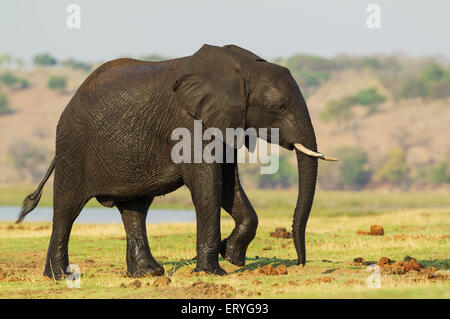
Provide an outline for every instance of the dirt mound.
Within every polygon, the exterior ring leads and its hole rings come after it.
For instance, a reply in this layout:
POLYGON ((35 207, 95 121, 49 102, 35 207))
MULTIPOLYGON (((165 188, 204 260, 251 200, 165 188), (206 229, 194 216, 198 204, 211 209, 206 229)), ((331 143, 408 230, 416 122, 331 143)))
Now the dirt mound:
POLYGON ((353 259, 353 263, 358 266, 364 265, 367 266, 378 263, 375 261, 367 261, 362 257, 358 257, 353 259))
POLYGON ((190 295, 206 297, 230 297, 234 295, 236 291, 231 285, 225 284, 208 283, 206 282, 198 281, 185 288, 186 293, 190 295))
POLYGON ((317 283, 330 283, 335 280, 331 277, 325 276, 324 277, 320 277, 313 279, 308 279, 303 282, 304 285, 309 285, 317 283))
POLYGON ((26 275, 22 274, 18 275, 13 271, 4 271, 4 270, 0 268, 0 282, 3 281, 11 282, 26 281, 31 281, 31 279, 26 275))
POLYGON ((26 228, 22 225, 8 225, 6 228, 6 230, 25 230, 26 228))
POLYGON ((414 258, 406 256, 404 261, 393 261, 386 257, 382 257, 377 264, 383 272, 395 274, 403 274, 411 272, 411 271, 418 272, 430 275, 433 275, 436 269, 432 267, 426 268, 421 264, 414 258))
POLYGON ((349 279, 351 280, 347 280, 345 283, 345 285, 364 285, 364 283, 362 281, 354 279, 349 279))
POLYGON ((40 226, 33 229, 35 231, 47 230, 50 229, 50 226, 40 226))
POLYGON ((171 280, 170 278, 165 276, 160 276, 162 277, 157 277, 153 283, 153 286, 160 287, 166 287, 170 285, 171 284, 171 280))
POLYGON ((142 284, 139 280, 136 280, 127 285, 125 283, 121 283, 120 287, 123 288, 139 288, 143 285, 142 284))
POLYGON ((387 257, 381 257, 379 261, 378 260, 377 265, 382 267, 388 265, 392 264, 396 261, 393 261, 387 257))
MULTIPOLYGON (((422 279, 443 280, 450 280, 450 276, 445 274, 436 274, 436 269, 433 267, 425 267, 414 258, 409 256, 405 256, 403 261, 396 261, 391 259, 387 257, 381 257, 378 262, 376 262, 376 265, 380 267, 381 272, 388 274, 405 274, 409 273, 416 274, 420 275, 422 279)), ((368 265, 375 264, 375 262, 371 261, 364 261, 364 258, 358 257, 353 260, 353 263, 357 265, 368 265)))
MULTIPOLYGON (((417 239, 424 240, 435 240, 450 239, 450 236, 448 235, 437 236, 433 236, 422 234, 396 234, 392 236, 392 238, 393 240, 404 241, 408 239, 419 240, 417 239)), ((386 237, 386 239, 389 239, 389 237, 386 237)))
POLYGON ((286 266, 284 265, 280 265, 276 267, 274 267, 271 265, 266 265, 262 267, 258 266, 255 270, 251 271, 247 269, 247 270, 244 271, 239 273, 239 275, 258 276, 262 275, 273 276, 284 275, 288 274, 288 270, 286 266))
POLYGON ((384 230, 382 226, 380 225, 371 225, 370 230, 370 232, 362 231, 363 230, 358 230, 357 233, 359 235, 366 235, 383 236, 384 234, 384 230))
POLYGON ((286 228, 284 227, 277 227, 275 230, 275 232, 271 232, 270 235, 270 237, 279 238, 292 238, 292 232, 287 232, 286 228))
POLYGON ((2 281, 6 279, 6 272, 2 271, 4 270, 0 268, 0 281, 2 281))

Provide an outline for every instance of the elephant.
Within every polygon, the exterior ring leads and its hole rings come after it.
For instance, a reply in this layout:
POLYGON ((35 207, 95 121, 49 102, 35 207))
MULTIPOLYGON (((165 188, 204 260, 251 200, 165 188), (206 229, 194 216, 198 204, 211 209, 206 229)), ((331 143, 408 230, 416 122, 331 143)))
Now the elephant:
MULTIPOLYGON (((127 247, 126 252, 127 274, 132 277, 164 275, 164 269, 151 254, 146 231, 146 218, 148 210, 154 198, 174 191, 184 185, 189 189, 196 212, 197 228, 196 250, 197 254, 195 272, 203 271, 209 274, 222 275, 227 273, 219 266, 219 254, 234 265, 244 266, 247 247, 256 235, 258 218, 240 182, 237 163, 175 163, 171 158, 171 150, 176 142, 171 139, 171 131, 180 127, 193 131, 193 120, 201 120, 205 128, 213 127, 225 132, 227 128, 279 128, 279 146, 296 152, 299 178, 297 203, 293 219, 293 235, 297 256, 297 264, 305 265, 305 231, 315 193, 318 159, 335 160, 317 151, 316 138, 306 103, 296 82, 287 68, 267 61, 253 53, 235 45, 215 46, 204 44, 194 55, 158 62, 151 62, 125 58, 108 61, 94 70, 80 86, 62 113, 57 125, 55 156, 46 174, 37 189, 26 197, 17 220, 18 224, 37 206, 45 184, 54 170, 52 231, 43 275, 59 280, 69 273, 68 244, 72 225, 88 200, 95 198, 106 208, 116 206, 120 212, 126 234, 127 247), (221 207, 231 215, 236 226, 228 237, 221 241, 220 224, 221 207)), ((261 138, 272 141, 269 135, 261 138)))

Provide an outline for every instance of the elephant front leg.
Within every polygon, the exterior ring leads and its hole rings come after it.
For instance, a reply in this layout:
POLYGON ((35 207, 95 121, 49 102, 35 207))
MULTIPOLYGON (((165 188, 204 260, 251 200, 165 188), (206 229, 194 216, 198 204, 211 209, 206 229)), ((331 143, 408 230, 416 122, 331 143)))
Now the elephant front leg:
POLYGON ((159 276, 164 274, 164 268, 155 260, 150 251, 147 237, 146 226, 146 218, 147 212, 152 200, 147 198, 134 201, 120 202, 116 204, 120 211, 126 233, 127 243, 126 257, 127 263, 127 272, 130 277, 141 277, 146 275, 159 276))
POLYGON ((235 227, 230 235, 221 242, 220 251, 221 256, 236 266, 244 266, 246 253, 248 247, 250 243, 255 237, 258 223, 258 219, 256 213, 248 199, 240 183, 237 164, 222 164, 222 176, 223 181, 222 194, 222 206, 232 217, 235 222, 235 227))
POLYGON ((184 173, 184 180, 186 185, 190 190, 194 206, 195 206, 197 223, 197 265, 193 272, 205 271, 204 272, 217 275, 226 275, 226 273, 219 265, 218 259, 220 244, 220 210, 221 188, 221 177, 220 164, 187 164, 184 173))

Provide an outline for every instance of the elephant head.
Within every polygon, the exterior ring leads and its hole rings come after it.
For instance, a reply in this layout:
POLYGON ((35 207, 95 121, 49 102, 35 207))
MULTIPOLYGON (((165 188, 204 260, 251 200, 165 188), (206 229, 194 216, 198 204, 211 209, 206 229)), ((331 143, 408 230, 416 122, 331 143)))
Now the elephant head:
MULTIPOLYGON (((190 57, 178 73, 172 88, 179 103, 190 115, 202 120, 206 127, 217 127, 225 134, 225 128, 279 128, 279 145, 289 150, 295 150, 297 158, 299 179, 297 204, 294 212, 293 223, 293 234, 298 264, 305 264, 305 231, 315 193, 318 159, 333 161, 337 159, 327 157, 317 151, 316 138, 306 103, 296 82, 287 68, 268 62, 249 51, 233 45, 227 45, 223 47, 205 45, 191 57, 190 57)), ((270 142, 270 135, 265 138, 270 142)))

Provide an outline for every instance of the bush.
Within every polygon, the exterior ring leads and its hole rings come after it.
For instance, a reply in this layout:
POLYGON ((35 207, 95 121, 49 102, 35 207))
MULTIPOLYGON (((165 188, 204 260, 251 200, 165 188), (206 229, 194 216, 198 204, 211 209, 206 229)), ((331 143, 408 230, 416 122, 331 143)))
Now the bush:
POLYGON ((9 67, 12 61, 12 59, 11 55, 10 55, 6 53, 0 55, 0 67, 3 67, 4 64, 7 67, 9 67))
POLYGON ((431 168, 428 175, 428 181, 432 184, 442 184, 446 183, 449 184, 450 182, 450 161, 445 161, 432 166, 431 168))
POLYGON ((10 86, 20 81, 19 80, 14 74, 13 74, 9 72, 7 73, 0 75, 0 82, 4 83, 6 86, 10 86))
POLYGON ((443 184, 450 184, 450 160, 446 160, 423 168, 419 171, 417 176, 419 180, 424 180, 429 183, 434 185, 443 184))
POLYGON ((378 69, 381 67, 381 63, 379 59, 375 57, 364 57, 361 62, 361 66, 364 68, 369 68, 378 69))
POLYGON ((341 177, 341 182, 343 186, 348 188, 359 189, 365 185, 368 181, 370 176, 369 171, 365 167, 367 162, 367 158, 366 154, 363 150, 356 148, 351 148, 343 148, 336 151, 336 156, 341 159, 342 164, 340 165, 341 177))
POLYGON ((47 85, 49 89, 56 90, 62 90, 66 88, 67 84, 67 80, 65 77, 57 76, 51 76, 49 80, 47 85))
POLYGON ((17 88, 19 88, 23 89, 29 87, 29 83, 26 79, 22 79, 18 78, 13 74, 9 72, 0 76, 0 82, 5 84, 6 86, 10 87, 14 85, 16 85, 17 88))
POLYGON ((352 117, 352 113, 350 112, 350 108, 353 102, 350 98, 344 98, 339 100, 332 100, 327 103, 324 110, 320 113, 320 117, 323 122, 329 122, 333 120, 337 120, 339 122, 348 120, 352 117))
POLYGON ((288 188, 297 182, 297 170, 294 166, 290 164, 284 156, 279 156, 279 171, 275 174, 261 174, 258 179, 258 184, 259 188, 275 188, 279 187, 284 188, 288 188))
POLYGON ((419 79, 426 83, 430 83, 442 80, 442 79, 444 75, 444 71, 440 66, 435 63, 433 63, 428 65, 420 72, 419 79))
POLYGON ((334 64, 331 60, 321 57, 312 55, 300 54, 298 55, 294 55, 287 59, 286 64, 288 68, 294 71, 301 72, 307 71, 309 72, 313 71, 314 72, 328 72, 336 68, 334 64))
POLYGON ((327 163, 321 163, 319 170, 319 182, 322 187, 326 189, 348 189, 357 190, 362 188, 367 184, 370 179, 371 172, 366 168, 367 164, 367 156, 365 152, 359 148, 349 147, 342 147, 335 150, 334 154, 339 158, 339 162, 332 165, 327 165, 327 163))
POLYGON ((72 67, 70 68, 76 69, 80 69, 87 72, 91 70, 92 69, 92 65, 88 63, 81 61, 77 61, 73 59, 67 59, 61 62, 62 67, 63 66, 72 67))
POLYGON ((25 176, 23 177, 30 176, 34 184, 40 181, 47 168, 48 164, 48 157, 46 152, 38 148, 37 148, 25 141, 21 141, 17 143, 10 146, 9 150, 9 154, 13 161, 15 167, 25 176))
POLYGON ((400 91, 400 98, 404 99, 409 98, 413 98, 420 97, 425 98, 428 94, 428 90, 427 85, 423 80, 415 79, 411 79, 407 81, 406 81, 402 87, 400 91))
POLYGON ((383 95, 379 94, 376 88, 367 88, 369 89, 365 89, 358 91, 354 97, 354 101, 359 104, 365 106, 376 106, 385 102, 387 100, 386 99, 383 95))
POLYGON ((431 84, 429 87, 428 92, 428 96, 432 99, 436 99, 445 98, 450 96, 450 81, 439 81, 441 82, 436 82, 431 84))
POLYGON ((53 66, 57 64, 57 60, 49 54, 48 53, 44 53, 42 54, 34 55, 33 62, 35 65, 46 66, 53 66))
POLYGON ((321 120, 325 122, 329 122, 333 120, 344 121, 352 118, 351 107, 358 105, 365 106, 369 108, 369 114, 375 112, 378 105, 386 101, 386 98, 380 94, 378 92, 376 88, 369 88, 358 91, 355 95, 349 96, 344 97, 338 100, 332 100, 328 102, 325 108, 320 115, 321 120))
POLYGON ((390 150, 387 155, 382 166, 380 168, 373 176, 373 181, 379 183, 389 183, 397 185, 403 184, 407 183, 408 179, 408 175, 409 169, 407 165, 404 151, 399 149, 394 150, 390 150))
POLYGON ((2 115, 10 113, 9 104, 8 99, 4 95, 0 93, 0 115, 2 115))
POLYGON ((330 77, 330 73, 325 72, 303 71, 301 73, 300 71, 296 77, 298 81, 299 82, 303 85, 307 87, 314 87, 319 86, 322 82, 330 77))
POLYGON ((401 89, 400 96, 402 98, 409 98, 420 97, 424 98, 428 97, 432 99, 444 98, 450 96, 449 88, 450 86, 450 78, 447 74, 448 71, 443 69, 437 63, 432 63, 423 68, 417 77, 407 80, 401 89))

